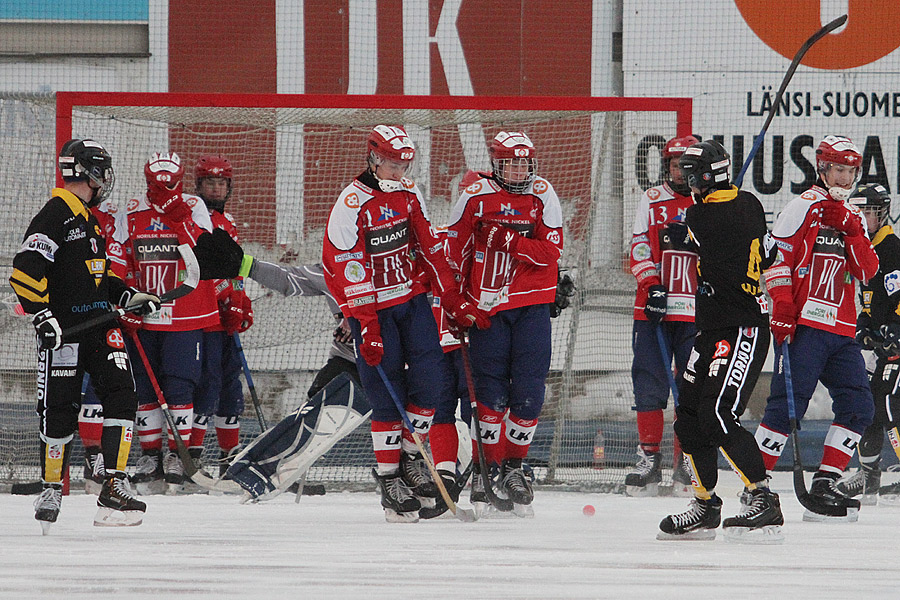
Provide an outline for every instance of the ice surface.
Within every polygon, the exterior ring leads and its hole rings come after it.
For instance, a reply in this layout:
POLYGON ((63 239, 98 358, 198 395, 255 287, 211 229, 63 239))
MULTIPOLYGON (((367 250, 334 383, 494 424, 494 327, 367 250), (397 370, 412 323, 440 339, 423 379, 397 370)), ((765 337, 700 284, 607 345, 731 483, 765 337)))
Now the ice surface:
MULTIPOLYGON (((776 598, 805 599, 888 598, 896 595, 896 540, 900 508, 863 507, 857 524, 815 524, 801 522, 802 511, 793 494, 789 473, 777 473, 772 487, 781 494, 786 520, 783 546, 732 545, 721 534, 712 542, 665 542, 655 540, 658 523, 667 513, 685 510, 688 500, 668 497, 648 498, 537 490, 534 519, 496 519, 467 524, 449 518, 401 525, 385 523, 375 493, 332 493, 319 497, 304 497, 297 505, 289 494, 260 505, 240 505, 235 496, 148 497, 148 514, 139 528, 94 528, 95 497, 82 495, 64 497, 60 519, 44 538, 31 508, 34 497, 0 495, 0 598, 292 598, 425 598, 462 598, 480 600, 499 598, 776 598), (593 518, 581 515, 585 503, 597 507, 593 518)), ((718 490, 724 501, 723 517, 739 512, 739 481, 732 473, 721 471, 718 490)), ((885 472, 887 484, 898 476, 885 472)))

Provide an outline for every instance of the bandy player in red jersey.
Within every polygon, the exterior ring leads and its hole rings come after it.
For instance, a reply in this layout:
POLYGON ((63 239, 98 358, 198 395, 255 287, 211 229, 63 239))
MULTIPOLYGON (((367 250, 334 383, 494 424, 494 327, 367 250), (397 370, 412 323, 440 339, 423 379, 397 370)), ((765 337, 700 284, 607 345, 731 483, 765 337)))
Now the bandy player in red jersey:
POLYGON ((816 150, 818 179, 813 187, 788 203, 777 219, 772 232, 780 251, 775 263, 765 274, 766 285, 773 302, 770 325, 775 344, 776 372, 773 377, 764 417, 755 435, 768 470, 774 468, 790 433, 785 377, 782 367, 782 349, 788 344, 797 420, 802 419, 819 380, 828 389, 833 401, 834 420, 826 436, 823 457, 808 494, 815 506, 804 513, 804 521, 856 520, 860 503, 841 494, 834 485, 851 459, 862 434, 873 421, 874 405, 860 346, 855 339, 856 314, 854 278, 866 283, 878 271, 879 260, 867 235, 864 220, 858 208, 847 202, 859 181, 862 156, 851 140, 841 136, 826 136, 816 150))
MULTIPOLYGON (((699 141, 693 136, 671 138, 663 147, 662 158, 665 182, 645 190, 636 209, 630 255, 630 268, 638 283, 634 307, 632 380, 639 438, 638 461, 633 471, 626 476, 626 494, 633 496, 656 496, 661 478, 661 458, 660 447, 664 430, 664 414, 670 391, 668 370, 673 360, 678 374, 684 373, 696 333, 694 323, 697 262, 697 255, 689 243, 685 218, 686 210, 695 203, 677 160, 692 145, 699 141), (659 346, 658 328, 665 343, 665 350, 659 346)), ((675 441, 675 467, 673 471, 673 494, 680 496, 692 496, 690 475, 685 468, 676 436, 675 441)))
MULTIPOLYGON (((551 346, 550 305, 555 302, 559 261, 563 245, 562 214, 557 195, 548 181, 536 176, 536 149, 524 132, 500 132, 489 144, 492 174, 473 183, 462 194, 451 214, 448 235, 450 259, 461 268, 466 296, 482 311, 490 315, 491 327, 471 331, 471 350, 485 459, 490 463, 475 468, 500 467, 501 489, 518 508, 517 514, 528 514, 533 498, 532 488, 522 469, 522 461, 527 455, 544 401, 544 383, 550 366, 551 346), (505 420, 505 436, 499 437, 505 420)), ((474 476, 472 502, 486 503, 480 477, 474 476)))
MULTIPOLYGON (((118 214, 109 253, 115 271, 127 281, 134 281, 160 295, 176 287, 185 268, 176 247, 182 243, 195 244, 199 234, 213 230, 208 211, 200 198, 182 193, 184 169, 176 153, 156 153, 151 156, 144 169, 148 192, 142 197, 129 200, 125 211, 118 214)), ((194 397, 201 379, 203 330, 220 322, 213 280, 203 280, 192 293, 162 307, 158 312, 140 319, 122 319, 130 341, 135 332, 145 351, 178 428, 178 433, 187 445, 190 438, 194 397)), ((143 453, 132 480, 140 493, 162 493, 170 483, 172 491, 178 491, 184 483, 183 464, 175 451, 162 456, 162 440, 165 420, 142 362, 135 362, 135 381, 140 402, 136 424, 143 453)), ((174 438, 169 443, 169 450, 175 449, 174 438)), ((139 356, 130 345, 131 356, 139 356)))
MULTIPOLYGON (((433 316, 426 294, 425 276, 432 290, 441 297, 444 309, 459 327, 489 326, 488 319, 462 298, 446 254, 428 219, 421 193, 414 183, 404 177, 416 153, 412 142, 402 127, 379 125, 372 130, 367 141, 367 169, 342 191, 331 212, 322 249, 326 284, 350 323, 357 347, 357 364, 362 385, 372 409, 372 436, 377 466, 373 473, 381 492, 386 518, 389 522, 417 521, 421 503, 410 491, 408 478, 401 477, 401 468, 408 475, 421 469, 421 461, 409 432, 403 432, 402 418, 376 367, 381 367, 419 434, 428 434, 437 404, 454 402, 433 316)), ((433 481, 429 490, 417 489, 434 494, 433 481)))

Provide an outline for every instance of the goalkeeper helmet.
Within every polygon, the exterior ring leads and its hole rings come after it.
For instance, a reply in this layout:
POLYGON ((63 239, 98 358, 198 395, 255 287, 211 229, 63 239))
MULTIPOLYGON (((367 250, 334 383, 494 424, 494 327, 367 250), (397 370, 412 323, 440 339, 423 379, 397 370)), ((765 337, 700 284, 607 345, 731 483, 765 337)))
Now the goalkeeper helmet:
POLYGON ((209 208, 223 213, 225 204, 232 194, 232 185, 233 171, 231 163, 227 158, 217 155, 205 155, 200 157, 195 167, 195 182, 197 193, 204 201, 209 208), (201 181, 212 178, 224 180, 226 185, 224 192, 221 188, 211 187, 201 188, 201 181))
POLYGON ((876 232, 885 225, 890 214, 891 198, 886 188, 882 184, 873 183, 860 186, 849 199, 850 203, 858 207, 866 217, 867 229, 870 235, 876 232))
POLYGON ((712 189, 728 189, 731 185, 728 171, 731 163, 729 155, 722 144, 714 140, 706 140, 693 145, 686 149, 679 159, 679 164, 689 188, 697 188, 700 192, 701 197, 705 197, 712 189))
POLYGON ((672 168, 674 166, 680 170, 677 160, 673 161, 682 155, 687 148, 695 144, 700 143, 698 139, 692 135, 682 137, 676 137, 667 141, 662 152, 662 168, 665 180, 671 189, 680 195, 685 196, 690 194, 690 189, 686 182, 682 173, 677 172, 673 175, 672 168))
POLYGON ((489 145, 489 153, 493 172, 492 177, 501 187, 512 193, 524 193, 535 179, 536 173, 536 150, 528 136, 523 132, 512 132, 500 131, 489 145))
POLYGON ((91 139, 73 139, 66 142, 60 151, 58 158, 58 167, 65 182, 85 181, 94 184, 98 187, 91 186, 92 196, 87 205, 90 207, 98 205, 108 198, 115 184, 115 176, 110 155, 102 145, 91 139))
POLYGON ((184 168, 177 153, 171 153, 153 153, 145 165, 144 171, 148 189, 148 198, 152 198, 157 194, 168 196, 182 193, 184 168))

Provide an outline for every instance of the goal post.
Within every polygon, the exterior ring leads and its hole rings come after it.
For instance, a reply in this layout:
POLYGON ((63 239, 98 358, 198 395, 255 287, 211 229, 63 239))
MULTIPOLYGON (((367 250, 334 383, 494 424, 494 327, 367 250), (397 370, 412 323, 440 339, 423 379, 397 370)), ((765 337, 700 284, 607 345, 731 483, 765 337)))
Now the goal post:
MULTIPOLYGON (((56 94, 55 149, 72 137, 92 137, 111 152, 117 180, 112 199, 121 207, 144 192, 143 165, 152 152, 177 151, 185 165, 185 192, 195 192, 193 166, 203 153, 228 157, 234 167, 233 192, 226 209, 234 216, 246 250, 261 259, 291 264, 319 263, 325 222, 339 191, 365 168, 365 137, 375 124, 403 124, 417 145, 417 156, 409 175, 422 188, 433 224, 444 225, 459 194, 459 183, 468 169, 489 171, 487 143, 500 130, 524 130, 534 142, 538 153, 538 173, 552 183, 560 198, 564 220, 565 249, 560 265, 572 272, 578 290, 569 309, 553 322, 553 355, 544 410, 530 457, 539 482, 569 484, 592 488, 621 485, 637 445, 630 377, 630 345, 634 282, 626 264, 635 207, 642 191, 662 180, 660 153, 667 138, 691 134, 691 98, 398 96, 61 92, 56 94), (606 462, 603 470, 592 469, 593 440, 598 429, 604 431, 606 462)), ((249 280, 247 290, 254 302, 255 324, 241 338, 266 415, 274 422, 301 404, 317 369, 325 363, 335 323, 321 298, 283 298, 249 280)), ((367 468, 375 461, 365 424, 315 465, 308 478, 343 485, 370 481, 367 468)), ((254 435, 253 418, 242 421, 246 436, 254 435)))

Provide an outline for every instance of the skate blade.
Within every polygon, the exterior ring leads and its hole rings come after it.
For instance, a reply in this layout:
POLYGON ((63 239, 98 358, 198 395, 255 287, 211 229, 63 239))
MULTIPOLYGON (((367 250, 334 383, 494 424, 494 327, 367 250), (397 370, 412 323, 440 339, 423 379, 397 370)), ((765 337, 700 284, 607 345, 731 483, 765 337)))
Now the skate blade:
POLYGON ((645 486, 632 486, 626 485, 625 492, 628 497, 653 497, 658 496, 659 490, 658 483, 652 483, 645 486))
POLYGON ((165 495, 173 496, 178 495, 182 495, 186 494, 184 484, 180 483, 166 483, 165 495))
POLYGON ((672 496, 680 498, 690 498, 695 496, 694 491, 691 485, 687 485, 678 483, 674 483, 672 489, 672 496))
POLYGON ((42 536, 46 536, 49 534, 52 523, 53 522, 45 521, 39 521, 41 528, 42 532, 42 536))
POLYGON ((84 490, 85 494, 95 495, 95 496, 99 495, 102 490, 102 483, 98 483, 90 479, 85 479, 84 484, 84 490))
POLYGON ((94 520, 94 526, 103 527, 113 527, 136 526, 141 525, 144 513, 140 511, 121 511, 105 507, 99 507, 94 520))
POLYGON ((894 494, 887 495, 878 495, 877 501, 880 506, 889 507, 900 507, 900 495, 894 494))
POLYGON ((164 480, 157 480, 148 482, 134 483, 133 485, 138 494, 143 496, 156 495, 161 495, 165 493, 167 484, 164 480))
POLYGON ((523 518, 534 518, 535 515, 534 510, 532 505, 518 504, 514 503, 512 512, 516 517, 523 518))
POLYGON ((847 510, 846 515, 824 515, 813 512, 808 509, 805 510, 802 520, 805 522, 839 523, 847 522, 848 523, 857 522, 858 520, 859 508, 848 507, 847 510))
POLYGON ((724 538, 726 542, 732 543, 765 545, 780 544, 784 542, 784 535, 782 531, 782 526, 776 525, 771 525, 757 528, 735 527, 723 528, 724 538))
POLYGON ((664 541, 705 541, 714 540, 716 537, 716 529, 700 529, 682 534, 671 534, 660 531, 657 534, 656 539, 664 541))
POLYGON ((417 523, 419 520, 418 512, 399 513, 390 508, 384 508, 385 518, 386 522, 391 523, 417 523))
POLYGON ((862 506, 874 506, 878 504, 878 494, 865 494, 859 497, 859 501, 862 506))
POLYGON ((500 511, 488 503, 483 503, 477 502, 473 504, 476 516, 479 519, 513 519, 517 518, 513 511, 500 511))

